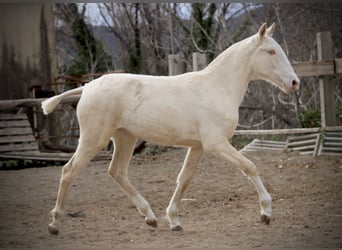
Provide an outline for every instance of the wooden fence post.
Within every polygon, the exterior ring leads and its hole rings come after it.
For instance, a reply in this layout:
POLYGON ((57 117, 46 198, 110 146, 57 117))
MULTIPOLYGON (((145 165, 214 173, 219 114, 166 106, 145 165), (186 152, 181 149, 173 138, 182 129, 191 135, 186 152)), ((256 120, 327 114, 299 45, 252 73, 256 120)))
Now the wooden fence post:
POLYGON ((168 56, 168 62, 169 72, 169 76, 173 75, 177 75, 180 74, 185 73, 185 66, 186 66, 184 61, 179 54, 172 54, 168 56))
POLYGON ((206 54, 200 53, 198 52, 194 52, 192 55, 193 63, 193 71, 198 71, 206 67, 207 65, 207 59, 206 54))
MULTIPOLYGON (((336 126, 336 118, 335 95, 335 82, 332 76, 320 76, 319 81, 320 94, 321 112, 321 125, 323 129, 327 126, 336 126)), ((334 59, 332 38, 330 32, 318 32, 317 35, 317 44, 318 60, 330 60, 334 59)))

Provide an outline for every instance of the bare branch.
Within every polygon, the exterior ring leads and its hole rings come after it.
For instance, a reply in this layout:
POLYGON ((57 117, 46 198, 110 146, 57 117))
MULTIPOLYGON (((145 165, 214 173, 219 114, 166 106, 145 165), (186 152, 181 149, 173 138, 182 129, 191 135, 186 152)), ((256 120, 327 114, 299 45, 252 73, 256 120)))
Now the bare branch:
MULTIPOLYGON (((200 23, 198 23, 196 19, 192 17, 192 21, 191 30, 192 39, 197 49, 198 47, 198 46, 194 40, 193 35, 193 23, 195 23, 200 29, 206 37, 208 40, 209 41, 217 48, 219 47, 217 43, 213 41, 213 39, 208 34, 205 30, 200 23)), ((213 53, 217 53, 216 52, 211 50, 207 50, 203 51, 202 49, 203 53, 209 52, 213 53)), ((199 51, 201 51, 200 49, 199 51)))
POLYGON ((286 36, 282 23, 279 13, 279 5, 280 4, 276 3, 274 4, 273 5, 273 6, 277 19, 281 33, 284 46, 286 55, 289 57, 289 50, 287 42, 285 36, 286 38, 286 36))
POLYGON ((246 13, 248 18, 252 24, 254 28, 254 32, 258 31, 259 26, 250 13, 248 8, 246 4, 247 3, 243 3, 243 8, 245 12, 246 13))

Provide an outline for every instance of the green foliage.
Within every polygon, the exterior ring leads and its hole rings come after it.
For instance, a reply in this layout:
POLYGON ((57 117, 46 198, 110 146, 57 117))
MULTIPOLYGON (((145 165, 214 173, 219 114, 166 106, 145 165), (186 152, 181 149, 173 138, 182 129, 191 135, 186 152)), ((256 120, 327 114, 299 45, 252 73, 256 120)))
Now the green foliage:
POLYGON ((107 72, 108 70, 113 68, 111 57, 105 51, 101 43, 97 40, 95 38, 93 34, 85 22, 82 15, 77 14, 71 25, 72 30, 73 34, 76 44, 78 52, 78 58, 74 60, 73 64, 68 68, 67 73, 74 76, 79 75, 90 73, 100 73, 107 72))
POLYGON ((314 111, 308 110, 304 110, 299 113, 299 119, 300 125, 304 128, 320 127, 321 125, 321 114, 319 110, 314 111))

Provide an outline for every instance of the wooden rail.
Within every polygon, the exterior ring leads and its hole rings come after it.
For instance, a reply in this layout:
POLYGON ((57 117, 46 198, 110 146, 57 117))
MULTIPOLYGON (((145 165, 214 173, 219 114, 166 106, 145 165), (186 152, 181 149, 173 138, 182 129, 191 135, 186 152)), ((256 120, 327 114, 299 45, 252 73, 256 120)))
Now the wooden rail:
POLYGON ((328 127, 322 128, 318 127, 312 128, 303 128, 283 129, 276 129, 256 130, 236 130, 234 131, 234 135, 269 135, 292 134, 296 134, 313 133, 325 131, 342 131, 342 126, 334 126, 332 127, 328 127))
MULTIPOLYGON (((29 98, 27 99, 20 99, 10 100, 0 101, 0 110, 8 110, 19 107, 27 107, 40 106, 42 101, 46 99, 46 98, 31 99, 29 98)), ((77 103, 80 97, 80 95, 77 95, 73 96, 66 97, 60 102, 63 103, 77 103)))
POLYGON ((333 75, 342 73, 342 59, 338 58, 339 59, 331 60, 317 61, 307 62, 293 63, 292 65, 294 69, 298 76, 303 77, 312 76, 333 75))

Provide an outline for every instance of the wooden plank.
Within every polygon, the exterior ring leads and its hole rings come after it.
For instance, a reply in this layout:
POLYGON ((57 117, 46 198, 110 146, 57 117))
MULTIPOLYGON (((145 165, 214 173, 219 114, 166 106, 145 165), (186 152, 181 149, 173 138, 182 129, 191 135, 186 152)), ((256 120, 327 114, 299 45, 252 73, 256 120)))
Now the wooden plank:
MULTIPOLYGON (((22 99, 10 100, 0 101, 0 110, 9 110, 18 107, 29 107, 36 106, 40 107, 41 106, 41 102, 47 99, 48 98, 43 98, 33 99, 29 98, 31 99, 22 99)), ((80 95, 77 95, 73 96, 66 97, 60 102, 63 103, 77 103, 80 98, 80 95)))
POLYGON ((18 151, 35 150, 39 151, 38 144, 36 143, 20 143, 16 144, 10 144, 0 145, 0 152, 5 152, 18 151))
POLYGON ((321 152, 320 155, 335 156, 341 156, 342 154, 342 153, 332 152, 321 152))
POLYGON ((299 152, 299 155, 312 155, 313 153, 313 151, 303 151, 299 152))
POLYGON ((331 127, 326 127, 322 129, 318 127, 314 128, 304 128, 284 129, 278 129, 258 130, 236 130, 234 131, 234 135, 265 135, 284 134, 297 134, 314 133, 322 131, 342 131, 342 126, 333 126, 331 127))
POLYGON ((34 160, 53 161, 60 161, 67 162, 71 156, 70 157, 68 156, 62 157, 64 156, 49 154, 42 153, 36 154, 38 153, 23 154, 17 153, 15 154, 11 153, 8 154, 0 154, 0 158, 7 159, 29 160, 34 160))
POLYGON ((342 139, 342 133, 340 132, 334 132, 336 133, 332 132, 326 132, 325 134, 325 138, 338 139, 342 139))
POLYGON ((0 128, 0 136, 3 135, 30 135, 28 134, 32 135, 32 129, 28 127, 23 127, 21 128, 0 128))
POLYGON ((284 145, 275 145, 271 144, 273 145, 269 144, 264 144, 254 143, 253 146, 265 147, 276 148, 284 148, 284 145))
POLYGON ((323 61, 302 62, 292 64, 293 67, 295 71, 299 77, 315 76, 330 75, 335 75, 334 60, 325 60, 323 61))
POLYGON ((262 151, 281 151, 285 150, 285 142, 279 142, 255 139, 253 141, 244 147, 241 151, 241 152, 245 152, 262 151))
POLYGON ((328 141, 330 142, 323 142, 323 146, 326 147, 332 146, 335 147, 340 147, 341 151, 342 149, 342 143, 340 142, 334 142, 328 141))
POLYGON ((169 76, 181 74, 185 72, 185 68, 186 66, 184 60, 182 59, 180 54, 172 54, 168 55, 169 76))
POLYGON ((278 145, 273 144, 261 143, 254 143, 251 145, 258 147, 263 147, 276 148, 274 149, 278 148, 282 148, 283 149, 285 145, 280 145, 276 144, 278 145))
POLYGON ((318 155, 320 148, 322 139, 320 134, 318 132, 317 135, 315 143, 315 147, 313 151, 313 155, 314 157, 318 155))
POLYGON ((336 61, 335 62, 336 74, 342 74, 342 58, 338 58, 334 60, 336 61))
POLYGON ((336 132, 339 133, 336 131, 342 131, 342 126, 328 126, 330 127, 325 127, 324 130, 330 132, 336 132))
MULTIPOLYGON (((336 117, 335 94, 335 82, 332 76, 326 76, 319 79, 320 96, 321 116, 321 127, 332 126, 336 126, 336 117)), ((317 32, 317 54, 318 60, 329 60, 333 59, 334 55, 333 50, 333 43, 331 34, 330 30, 326 32, 317 32)))
POLYGON ((299 141, 288 143, 288 147, 290 147, 302 145, 315 144, 317 140, 317 137, 314 139, 302 141, 299 141))
POLYGON ((331 141, 341 141, 342 143, 342 137, 334 137, 326 136, 325 135, 324 140, 331 141))
POLYGON ((193 71, 198 71, 203 69, 208 65, 207 60, 207 55, 203 53, 195 52, 193 54, 192 52, 193 67, 193 71))
POLYGON ((0 113, 0 120, 18 120, 27 119, 27 115, 23 113, 13 114, 15 113, 0 113))
POLYGON ((286 142, 282 141, 278 141, 262 140, 256 139, 252 141, 255 142, 259 142, 265 144, 274 144, 281 145, 285 145, 286 142))
POLYGON ((281 151, 285 149, 283 148, 276 148, 270 147, 258 146, 250 145, 252 146, 247 146, 246 149, 249 150, 260 150, 275 151, 281 151))
POLYGON ((34 142, 35 140, 34 136, 32 134, 30 135, 20 135, 4 136, 0 136, 0 143, 6 143, 23 142, 34 142))
POLYGON ((322 151, 331 151, 338 152, 342 152, 342 148, 340 147, 324 147, 323 146, 322 151))
POLYGON ((298 128, 294 129, 278 129, 260 130, 236 130, 234 131, 234 135, 258 135, 265 134, 263 135, 272 134, 289 134, 306 133, 310 133, 319 132, 320 130, 320 128, 298 128))
POLYGON ((310 145, 306 146, 298 147, 291 148, 291 150, 298 151, 310 149, 315 149, 315 145, 310 145))
POLYGON ((309 139, 316 138, 318 135, 318 133, 316 133, 314 134, 305 135, 299 136, 290 136, 286 139, 289 141, 295 141, 309 139))
MULTIPOLYGON (((0 159, 10 159, 31 160, 35 160, 54 161, 59 161, 66 162, 72 157, 73 153, 59 153, 39 152, 17 152, 13 153, 1 153, 0 155, 0 159)), ((98 156, 93 159, 93 161, 110 160, 111 158, 111 153, 103 152, 101 152, 98 156)))
POLYGON ((27 119, 25 120, 18 120, 4 121, 0 121, 0 128, 13 127, 30 127, 31 129, 29 121, 27 119))
POLYGON ((337 74, 341 74, 342 72, 342 59, 340 58, 336 58, 338 59, 330 60, 315 61, 307 62, 303 62, 293 63, 292 65, 294 69, 298 76, 302 77, 313 76, 332 75, 337 74))

